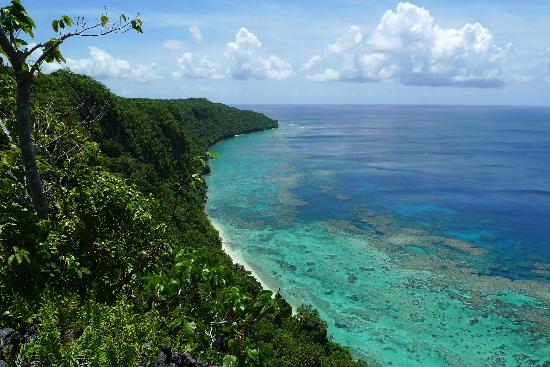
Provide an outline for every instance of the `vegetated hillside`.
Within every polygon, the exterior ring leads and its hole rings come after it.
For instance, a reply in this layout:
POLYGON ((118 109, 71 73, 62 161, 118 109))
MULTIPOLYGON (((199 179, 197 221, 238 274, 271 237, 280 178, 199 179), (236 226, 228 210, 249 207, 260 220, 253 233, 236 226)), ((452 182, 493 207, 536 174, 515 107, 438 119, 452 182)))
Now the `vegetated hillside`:
POLYGON ((115 96, 104 86, 91 78, 63 71, 41 76, 33 88, 33 113, 35 120, 35 143, 39 156, 39 165, 47 192, 50 215, 49 221, 40 221, 34 213, 27 193, 14 128, 15 88, 10 69, 1 69, 0 74, 0 285, 0 359, 14 365, 61 366, 155 366, 160 351, 170 346, 177 352, 190 354, 199 360, 226 366, 363 366, 364 362, 354 362, 348 351, 327 338, 326 326, 315 310, 304 306, 293 316, 289 305, 280 296, 261 289, 256 281, 241 267, 233 264, 221 248, 219 236, 205 215, 206 186, 202 177, 207 171, 208 147, 220 140, 237 134, 277 127, 277 123, 261 114, 240 110, 201 99, 172 100, 128 99, 115 96))

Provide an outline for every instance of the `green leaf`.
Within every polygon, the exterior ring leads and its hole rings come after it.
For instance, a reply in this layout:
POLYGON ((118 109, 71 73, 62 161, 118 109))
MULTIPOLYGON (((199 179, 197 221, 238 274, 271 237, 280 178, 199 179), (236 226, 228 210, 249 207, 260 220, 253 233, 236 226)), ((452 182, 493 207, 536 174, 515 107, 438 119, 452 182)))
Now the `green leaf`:
POLYGON ((13 260, 17 260, 17 263, 20 264, 25 260, 26 262, 30 264, 29 252, 28 251, 24 249, 20 249, 17 245, 13 247, 14 254, 8 257, 8 266, 9 264, 10 266, 13 261, 13 260))
POLYGON ((142 28, 142 20, 138 18, 135 19, 131 21, 131 25, 132 29, 133 29, 140 33, 143 33, 142 28))
POLYGON ((172 328, 176 328, 180 326, 185 320, 185 317, 182 315, 178 317, 175 320, 170 323, 170 327, 172 328))
POLYGON ((186 333, 186 334, 190 335, 193 334, 196 328, 196 324, 193 320, 193 322, 189 322, 185 321, 184 324, 184 329, 186 333))
POLYGON ((235 356, 231 355, 225 355, 223 359, 223 363, 222 367, 237 367, 237 359, 235 356))
POLYGON ((73 22, 71 17, 64 15, 61 18, 61 20, 68 26, 72 26, 73 22))
POLYGON ((56 20, 52 21, 52 28, 56 34, 59 30, 59 20, 56 20))
POLYGON ((101 24, 103 27, 106 26, 109 21, 109 19, 106 15, 102 15, 101 18, 101 24))
POLYGON ((15 38, 15 40, 14 40, 19 47, 19 45, 23 45, 25 46, 29 44, 24 40, 19 38, 15 38))

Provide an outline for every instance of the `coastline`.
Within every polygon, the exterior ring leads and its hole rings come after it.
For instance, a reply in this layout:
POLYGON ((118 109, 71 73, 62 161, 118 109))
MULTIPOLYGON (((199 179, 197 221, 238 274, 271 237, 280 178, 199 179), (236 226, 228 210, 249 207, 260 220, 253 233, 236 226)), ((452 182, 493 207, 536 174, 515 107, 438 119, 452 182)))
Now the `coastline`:
POLYGON ((272 279, 262 272, 262 270, 255 265, 247 261, 240 250, 235 248, 229 240, 226 234, 224 233, 223 228, 217 221, 210 217, 209 218, 212 225, 219 233, 222 244, 222 249, 231 259, 233 263, 243 266, 245 270, 251 273, 251 274, 260 284, 263 290, 269 290, 276 294, 280 289, 279 285, 272 279))

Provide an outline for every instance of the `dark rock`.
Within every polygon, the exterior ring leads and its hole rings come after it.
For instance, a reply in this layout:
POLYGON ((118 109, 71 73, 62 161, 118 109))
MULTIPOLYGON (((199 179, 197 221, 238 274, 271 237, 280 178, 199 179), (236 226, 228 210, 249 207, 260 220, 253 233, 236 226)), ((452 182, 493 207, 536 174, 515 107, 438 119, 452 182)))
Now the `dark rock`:
POLYGON ((349 275, 348 278, 348 282, 353 284, 354 283, 356 282, 357 278, 357 276, 353 275, 349 275))
POLYGON ((0 351, 5 353, 5 355, 10 355, 14 360, 19 351, 21 343, 21 336, 19 332, 13 329, 9 328, 0 329, 0 351))
POLYGON ((157 358, 157 366, 160 367, 216 367, 216 366, 200 362, 194 359, 193 357, 186 353, 180 353, 176 352, 170 347, 162 349, 157 358))
POLYGON ((11 348, 13 350, 18 348, 21 342, 21 338, 20 334, 16 330, 9 328, 0 329, 0 350, 3 350, 7 348, 11 348))
MULTIPOLYGON (((38 333, 37 326, 31 326, 19 331, 15 330, 11 328, 6 328, 0 329, 0 351, 4 353, 4 357, 9 354, 14 360, 19 353, 21 346, 33 340, 38 333)), ((1 363, 0 367, 2 367, 1 363)))
POLYGON ((337 328, 348 328, 348 326, 346 324, 338 322, 336 322, 335 325, 337 328))
POLYGON ((332 295, 334 292, 335 291, 331 289, 326 291, 323 293, 326 295, 332 295))
POLYGON ((359 301, 359 296, 355 295, 353 295, 352 294, 351 299, 355 301, 359 301))

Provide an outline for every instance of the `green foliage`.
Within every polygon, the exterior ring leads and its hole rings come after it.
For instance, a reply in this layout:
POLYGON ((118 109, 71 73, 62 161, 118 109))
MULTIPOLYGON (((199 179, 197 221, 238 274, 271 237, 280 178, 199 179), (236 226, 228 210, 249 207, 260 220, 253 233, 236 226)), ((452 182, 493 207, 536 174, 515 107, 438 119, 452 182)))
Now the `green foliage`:
POLYGON ((169 315, 171 331, 175 332, 174 339, 182 350, 197 351, 205 360, 227 360, 226 354, 236 358, 240 365, 260 366, 258 352, 250 336, 254 325, 260 320, 277 323, 291 316, 291 308, 280 295, 273 295, 271 291, 261 291, 254 295, 245 292, 227 280, 232 278, 231 269, 225 266, 207 267, 196 251, 191 253, 182 250, 176 255, 172 268, 163 275, 152 274, 146 277, 145 286, 146 294, 153 296, 158 309, 163 310, 169 315))
MULTIPOLYGON (((130 21, 132 29, 136 30, 139 33, 143 33, 142 28, 142 24, 143 26, 142 20, 138 18, 139 19, 134 19, 130 21)), ((102 22, 103 24, 103 19, 102 22)))
POLYGON ((130 304, 120 300, 111 306, 103 305, 93 301, 82 301, 77 298, 59 299, 47 296, 35 319, 38 326, 38 335, 32 342, 25 344, 17 357, 18 365, 45 366, 104 366, 109 367, 132 366, 154 366, 158 349, 168 342, 166 334, 161 331, 162 319, 157 312, 137 313, 130 304))
MULTIPOLYGON (((34 34, 33 30, 36 28, 36 24, 28 14, 26 10, 22 5, 20 0, 12 0, 11 4, 0 9, 0 25, 4 28, 15 34, 19 32, 23 32, 33 38, 34 38, 34 34)), ((16 38, 14 41, 16 46, 28 44, 23 40, 16 38)))
POLYGON ((208 148, 218 141, 241 133, 276 127, 278 123, 260 114, 236 109, 202 99, 174 100, 125 99, 115 96, 104 86, 90 78, 63 71, 39 77, 34 87, 33 112, 37 127, 34 137, 39 155, 39 164, 47 191, 50 220, 38 220, 27 193, 18 149, 12 145, 13 79, 8 71, 0 73, 0 111, 7 134, 0 143, 0 297, 0 326, 38 330, 36 339, 24 346, 17 357, 19 362, 37 366, 151 366, 161 346, 171 345, 177 350, 222 366, 309 366, 344 367, 365 365, 353 361, 349 352, 328 339, 326 325, 313 308, 301 307, 293 317, 289 304, 278 294, 261 290, 258 283, 240 266, 234 265, 222 249, 219 235, 205 216, 206 185, 202 175, 208 172, 208 148))

